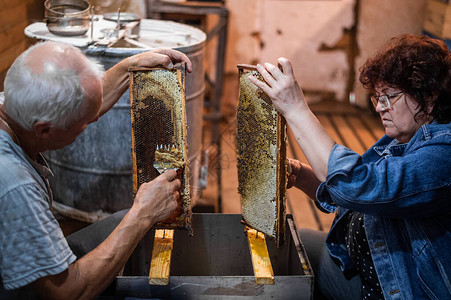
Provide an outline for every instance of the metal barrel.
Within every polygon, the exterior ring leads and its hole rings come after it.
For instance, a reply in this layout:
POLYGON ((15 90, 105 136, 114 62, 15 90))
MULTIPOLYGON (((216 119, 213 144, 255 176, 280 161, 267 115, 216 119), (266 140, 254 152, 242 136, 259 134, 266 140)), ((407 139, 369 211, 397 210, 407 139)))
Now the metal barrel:
MULTIPOLYGON (((55 201, 86 212, 95 212, 100 210, 104 212, 114 212, 131 206, 133 199, 130 105, 130 94, 128 89, 111 110, 94 123, 90 124, 74 143, 58 150, 46 151, 45 155, 49 164, 55 175, 50 181, 55 201)), ((190 165, 190 180, 192 199, 194 203, 200 196, 199 180, 202 154, 202 119, 204 95, 204 51, 206 40, 206 36, 204 32, 194 27, 169 21, 153 20, 141 20, 139 42, 146 44, 153 48, 173 48, 186 54, 193 63, 193 72, 186 75, 186 101, 188 150, 190 165)), ((118 62, 125 58, 144 51, 138 48, 89 47, 84 49, 85 55, 96 59, 108 69, 118 62)))

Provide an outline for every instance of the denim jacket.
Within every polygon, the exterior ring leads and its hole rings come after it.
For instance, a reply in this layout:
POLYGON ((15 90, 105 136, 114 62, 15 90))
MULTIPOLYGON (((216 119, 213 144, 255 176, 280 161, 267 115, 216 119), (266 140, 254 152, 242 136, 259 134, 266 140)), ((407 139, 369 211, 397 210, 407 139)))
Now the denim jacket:
POLYGON ((327 212, 335 212, 336 216, 326 241, 330 254, 345 273, 356 270, 347 252, 342 232, 347 224, 343 216, 350 210, 363 212, 367 239, 377 274, 386 299, 451 299, 451 124, 439 124, 435 122, 429 125, 423 125, 407 144, 400 144, 395 140, 385 136, 361 156, 347 148, 336 144, 329 157, 327 180, 321 184, 317 191, 318 207, 327 212))

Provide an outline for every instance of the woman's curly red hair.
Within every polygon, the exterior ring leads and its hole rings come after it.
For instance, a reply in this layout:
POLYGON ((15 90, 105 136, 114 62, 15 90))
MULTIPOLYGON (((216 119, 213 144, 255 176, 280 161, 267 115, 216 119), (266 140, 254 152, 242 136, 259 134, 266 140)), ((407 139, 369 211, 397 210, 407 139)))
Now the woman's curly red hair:
POLYGON ((397 88, 413 97, 418 103, 420 107, 420 111, 426 112, 426 107, 433 104, 433 109, 430 115, 440 123, 447 123, 451 122, 451 54, 445 43, 440 40, 418 35, 406 34, 393 38, 372 57, 367 60, 360 70, 360 81, 364 87, 373 92, 378 85, 384 84, 390 87, 397 88))

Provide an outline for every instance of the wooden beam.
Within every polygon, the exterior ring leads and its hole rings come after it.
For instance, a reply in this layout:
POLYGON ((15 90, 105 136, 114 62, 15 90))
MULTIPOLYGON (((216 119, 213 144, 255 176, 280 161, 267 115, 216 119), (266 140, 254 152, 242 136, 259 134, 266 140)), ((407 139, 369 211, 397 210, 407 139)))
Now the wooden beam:
POLYGON ((21 3, 21 4, 17 6, 11 7, 8 9, 3 9, 3 6, 0 12, 0 31, 6 31, 18 24, 22 23, 23 21, 28 19, 27 14, 27 4, 25 3, 21 3))
POLYGON ((349 115, 351 116, 347 116, 347 120, 349 124, 349 125, 354 131, 359 140, 362 142, 366 150, 370 148, 378 139, 375 138, 372 133, 362 120, 365 117, 359 116, 355 116, 349 115))
POLYGON ((27 49, 27 43, 24 39, 18 43, 2 52, 1 51, 0 64, 0 70, 1 72, 7 70, 11 66, 14 61, 23 51, 27 49))
POLYGON ((149 284, 154 285, 167 285, 169 282, 170 265, 171 261, 171 257, 173 246, 173 242, 174 230, 161 230, 155 230, 155 234, 152 255, 151 264, 149 274, 149 284))
POLYGON ((448 1, 436 0, 428 0, 423 25, 423 29, 428 32, 442 39, 451 39, 451 6, 448 1))
POLYGON ((0 53, 4 52, 10 48, 14 47, 18 44, 25 40, 26 38, 24 34, 24 29, 25 29, 27 25, 27 21, 25 19, 23 22, 15 24, 7 30, 3 31, 0 31, 0 39, 2 42, 0 45, 0 53))
POLYGON ((377 141, 385 135, 385 129, 379 117, 374 117, 376 118, 362 118, 361 121, 366 124, 367 127, 371 129, 371 132, 377 141))
POLYGON ((334 125, 331 120, 331 115, 329 114, 318 114, 317 117, 320 122, 324 127, 328 133, 334 140, 337 143, 343 145, 344 143, 341 137, 337 131, 334 125))
POLYGON ((354 151, 360 154, 363 154, 366 150, 360 141, 351 128, 346 122, 344 116, 338 115, 333 115, 332 117, 332 121, 335 125, 337 129, 337 130, 343 139, 344 141, 344 145, 354 151))
POLYGON ((263 284, 270 285, 275 284, 274 275, 265 240, 265 235, 262 233, 247 226, 246 225, 245 230, 247 234, 250 252, 255 276, 257 284, 263 284))

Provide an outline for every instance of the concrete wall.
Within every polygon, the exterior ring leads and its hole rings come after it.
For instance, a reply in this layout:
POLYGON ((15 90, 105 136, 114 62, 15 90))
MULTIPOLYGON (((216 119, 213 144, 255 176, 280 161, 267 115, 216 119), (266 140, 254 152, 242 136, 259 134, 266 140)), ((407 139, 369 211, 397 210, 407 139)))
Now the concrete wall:
MULTIPOLYGON (((423 20, 427 4, 427 0, 417 0, 413 1, 405 0, 360 0, 359 16, 357 30, 357 39, 360 53, 355 60, 356 69, 363 65, 367 58, 373 54, 377 49, 392 37, 404 33, 408 33, 421 34, 423 20)), ((356 103, 360 106, 365 107, 368 103, 368 94, 363 88, 358 80, 358 71, 356 74, 354 89, 356 97, 356 103)))
MULTIPOLYGON (((230 11, 229 32, 226 56, 226 73, 235 73, 237 64, 242 63, 253 64, 267 62, 275 63, 277 58, 281 56, 289 58, 293 63, 297 79, 311 101, 328 97, 347 102, 350 92, 355 92, 357 104, 365 107, 367 103, 367 95, 358 82, 358 69, 368 57, 383 43, 391 37, 403 33, 421 33, 422 26, 427 0, 258 0, 226 0, 225 2, 230 11)), ((33 19, 43 18, 33 16, 43 13, 43 0, 29 0, 23 1, 13 0, 0 9, 2 33, 5 38, 1 48, 2 56, 0 63, 0 90, 7 69, 17 55, 27 47, 22 29, 33 19), (20 8, 24 13, 13 13, 20 8)), ((121 10, 135 13, 144 16, 147 0, 125 0, 121 2, 121 10)), ((91 0, 98 13, 118 10, 118 2, 112 0, 91 0)), ((210 55, 208 65, 214 67, 214 55, 210 55)))
POLYGON ((241 63, 252 64, 266 62, 275 63, 277 58, 281 56, 289 58, 294 66, 296 76, 304 91, 311 96, 308 101, 315 101, 317 94, 322 98, 326 95, 337 100, 348 101, 350 91, 355 91, 357 105, 366 106, 366 95, 355 83, 358 74, 357 69, 374 50, 390 37, 404 32, 421 33, 424 11, 427 0, 337 0, 333 1, 319 0, 300 0, 296 1, 270 0, 225 0, 230 12, 229 33, 226 62, 226 72, 236 72, 236 64, 241 63), (353 50, 353 42, 357 48, 353 50))
POLYGON ((343 51, 319 51, 320 48, 332 48, 342 37, 344 28, 350 28, 353 24, 353 12, 354 0, 330 1, 280 1, 262 0, 250 1, 228 0, 227 4, 231 11, 230 30, 230 36, 228 48, 227 71, 231 71, 237 63, 258 63, 268 62, 275 63, 278 57, 283 56, 291 60, 294 65, 296 77, 304 89, 312 91, 325 91, 334 93, 339 98, 343 98, 346 85, 349 66, 347 62, 346 55, 343 51))
POLYGON ((102 14, 110 12, 116 12, 120 8, 122 12, 128 12, 137 14, 142 17, 146 17, 146 4, 144 0, 123 0, 119 1, 115 0, 88 0, 94 7, 95 14, 102 14))

